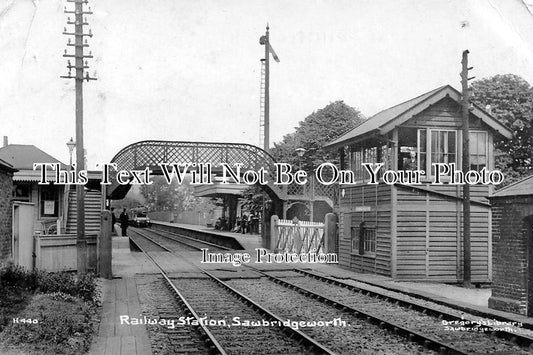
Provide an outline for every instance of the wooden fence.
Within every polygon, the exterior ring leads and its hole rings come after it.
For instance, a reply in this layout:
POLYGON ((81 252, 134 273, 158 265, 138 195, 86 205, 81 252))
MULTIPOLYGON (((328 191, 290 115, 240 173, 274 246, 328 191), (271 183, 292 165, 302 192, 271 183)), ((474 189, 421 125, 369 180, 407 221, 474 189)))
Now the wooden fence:
MULTIPOLYGON (((77 271, 77 236, 74 234, 64 234, 62 235, 34 235, 35 247, 35 267, 38 269, 52 272, 59 271, 77 271)), ((86 235, 87 243, 87 258, 89 270, 96 270, 97 251, 96 247, 97 239, 97 235, 86 235)))

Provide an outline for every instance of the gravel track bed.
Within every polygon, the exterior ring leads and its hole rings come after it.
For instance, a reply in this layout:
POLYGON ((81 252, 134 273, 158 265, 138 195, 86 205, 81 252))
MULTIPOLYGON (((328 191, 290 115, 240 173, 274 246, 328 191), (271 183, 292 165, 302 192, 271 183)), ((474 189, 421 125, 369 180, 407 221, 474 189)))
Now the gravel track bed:
MULTIPOLYGON (((167 287, 163 278, 156 275, 146 275, 144 276, 137 276, 136 280, 140 303, 143 315, 150 319, 165 320, 174 319, 176 322, 179 317, 186 315, 185 311, 176 301, 172 293, 167 287)), ((209 350, 205 345, 196 329, 191 326, 177 326, 173 329, 163 325, 146 324, 151 344, 151 348, 154 355, 171 354, 207 354, 209 350)), ((130 315, 134 317, 138 315, 130 315)))
POLYGON ((149 232, 151 237, 153 236, 158 241, 166 241, 160 243, 175 251, 198 251, 198 248, 207 248, 213 251, 225 251, 227 250, 206 244, 201 241, 197 241, 193 240, 173 234, 162 232, 164 231, 149 230, 148 228, 147 232, 149 232), (179 248, 175 250, 175 248, 179 248))
POLYGON ((286 335, 281 332, 278 327, 260 326, 234 326, 233 317, 240 317, 240 321, 262 321, 262 317, 228 291, 219 286, 213 280, 199 279, 179 279, 172 281, 200 317, 207 317, 206 321, 224 321, 230 326, 205 324, 228 354, 240 354, 244 355, 259 354, 305 354, 304 349, 286 335))
POLYGON ((174 237, 170 236, 169 238, 163 236, 156 232, 148 230, 143 230, 143 233, 147 234, 151 238, 155 241, 175 252, 184 252, 197 251, 197 249, 179 242, 180 241, 176 241, 169 239, 174 237))
POLYGON ((142 236, 138 234, 133 230, 130 231, 134 233, 129 233, 129 238, 133 240, 140 248, 147 252, 166 252, 168 251, 164 249, 142 236))
POLYGON ((183 242, 198 248, 207 248, 211 250, 209 251, 223 251, 227 252, 228 250, 209 244, 204 243, 201 241, 191 240, 192 237, 186 238, 188 237, 172 234, 171 233, 170 237, 178 240, 182 240, 183 242))
MULTIPOLYGON (((410 296, 400 292, 391 291, 386 289, 350 279, 340 279, 332 277, 332 278, 344 283, 366 290, 377 292, 384 295, 393 297, 410 302, 422 305, 429 308, 448 313, 461 317, 462 315, 466 319, 477 321, 489 321, 494 322, 494 319, 485 318, 470 314, 463 311, 422 299, 410 296)), ((531 330, 519 327, 512 327, 518 334, 522 334, 528 336, 533 337, 533 331, 531 330)))
POLYGON ((259 280, 232 280, 227 283, 242 292, 255 301, 283 318, 293 321, 328 321, 339 318, 346 322, 346 326, 326 327, 303 327, 299 329, 339 354, 435 354, 432 351, 425 349, 417 344, 409 342, 402 337, 392 334, 385 330, 356 318, 346 313, 324 304, 319 301, 305 297, 297 292, 283 287, 263 278, 259 280))
POLYGON ((480 353, 485 354, 500 351, 505 351, 515 354, 530 354, 527 350, 521 348, 506 340, 493 337, 481 331, 448 330, 441 320, 414 310, 408 309, 384 300, 379 300, 371 296, 367 296, 330 284, 308 277, 288 277, 283 280, 349 306, 357 308, 390 321, 395 321, 406 327, 431 336, 462 350, 469 353, 480 353))

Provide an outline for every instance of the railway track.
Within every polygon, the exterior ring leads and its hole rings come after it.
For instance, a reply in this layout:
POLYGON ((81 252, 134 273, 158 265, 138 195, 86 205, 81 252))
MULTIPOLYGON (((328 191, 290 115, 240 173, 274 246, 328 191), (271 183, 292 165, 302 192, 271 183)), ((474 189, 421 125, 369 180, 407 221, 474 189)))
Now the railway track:
MULTIPOLYGON (((276 272, 267 272, 251 267, 269 280, 319 304, 314 304, 313 309, 324 307, 335 308, 346 316, 353 318, 351 322, 356 325, 355 329, 362 328, 361 322, 371 323, 375 326, 388 330, 390 334, 400 335, 412 343, 416 343, 433 352, 448 354, 487 353, 500 352, 518 354, 527 354, 533 341, 531 337, 496 329, 487 325, 465 324, 465 319, 456 313, 449 312, 411 300, 361 288, 338 280, 301 269, 294 269, 299 275, 280 278, 272 275, 276 272)), ((280 294, 286 296, 278 287, 276 292, 269 291, 269 286, 260 286, 261 292, 253 291, 262 281, 234 280, 229 283, 271 309, 290 318, 295 314, 284 313, 287 303, 281 300, 278 305, 270 303, 260 294, 270 295, 270 301, 280 294)), ((306 334, 317 339, 339 353, 352 353, 343 351, 349 348, 354 351, 360 352, 365 350, 356 344, 349 343, 339 346, 343 341, 330 342, 314 329, 305 329, 306 334)), ((192 282, 183 289, 190 293, 191 299, 204 300, 201 291, 202 287, 208 287, 204 282, 212 282, 212 278, 201 282, 192 282)), ((192 241, 191 248, 198 250, 205 246, 198 245, 198 241, 192 241)), ((350 332, 340 328, 335 330, 338 334, 349 333, 344 338, 350 337, 350 332)), ((199 308, 206 309, 205 313, 211 313, 213 309, 200 303, 199 308)), ((293 302, 300 304, 310 302, 295 298, 293 302)), ((173 242, 188 244, 189 240, 173 240, 173 242)), ((327 310, 323 309, 313 314, 328 314, 327 310)), ((421 349, 410 348, 409 353, 417 352, 421 349)))
MULTIPOLYGON (((368 300, 372 299, 385 300, 392 304, 396 304, 402 307, 415 310, 422 313, 435 317, 450 323, 458 323, 468 321, 471 323, 466 327, 474 328, 502 339, 508 340, 521 346, 530 348, 533 347, 533 339, 532 332, 528 330, 515 327, 507 327, 514 328, 513 331, 497 329, 503 327, 498 327, 488 324, 477 324, 483 321, 487 322, 496 320, 485 316, 476 318, 475 315, 465 314, 462 308, 456 309, 436 303, 431 300, 423 299, 418 299, 409 295, 357 281, 351 280, 342 281, 338 279, 321 275, 311 271, 300 269, 294 269, 294 271, 310 278, 321 281, 326 284, 335 286, 365 296, 368 300)), ((499 317, 498 321, 511 323, 511 320, 499 317)))
MULTIPOLYGON (((153 257, 145 253, 150 260, 157 266, 168 287, 172 291, 182 308, 187 310, 187 326, 194 327, 202 342, 206 344, 210 353, 217 354, 336 354, 329 349, 300 331, 285 323, 283 319, 265 309, 205 270, 201 270, 208 278, 171 280, 153 257), (259 314, 261 321, 267 321, 269 326, 260 326, 250 327, 242 326, 236 327, 234 323, 234 317, 245 320, 258 320, 259 314), (210 313, 209 319, 203 315, 210 313)), ((137 235, 146 237, 145 233, 135 230, 137 235)), ((150 241, 154 242, 153 238, 147 237, 150 241)), ((193 340, 188 344, 196 344, 193 340)), ((142 252, 142 247, 137 245, 142 252)))
MULTIPOLYGON (((443 353, 478 353, 485 354, 499 352, 506 352, 514 354, 529 354, 529 344, 517 345, 518 336, 508 339, 499 338, 495 336, 498 332, 494 331, 488 334, 486 329, 479 328, 475 329, 467 326, 451 325, 452 321, 458 319, 445 313, 426 309, 408 302, 395 302, 382 298, 374 297, 361 293, 354 293, 351 289, 315 278, 305 277, 277 277, 263 271, 262 274, 272 281, 282 286, 304 295, 311 299, 315 299, 348 313, 395 332, 430 349, 443 353)), ((461 323, 461 318, 457 321, 461 323)))
MULTIPOLYGON (((384 323, 383 321, 379 324, 368 327, 368 317, 364 317, 364 321, 357 322, 355 319, 350 319, 354 326, 349 325, 342 330, 344 340, 349 340, 347 344, 345 341, 336 341, 331 344, 330 340, 337 338, 323 335, 329 333, 323 329, 318 330, 306 329, 305 333, 314 338, 320 339, 321 342, 325 342, 329 345, 333 346, 335 351, 342 353, 359 353, 372 350, 375 351, 381 347, 376 343, 369 349, 364 349, 368 344, 369 339, 379 333, 382 339, 379 343, 388 344, 384 347, 389 350, 381 350, 377 353, 425 353, 429 350, 436 350, 441 353, 458 354, 462 354, 462 352, 452 347, 437 343, 435 339, 424 338, 422 343, 426 349, 416 346, 416 342, 420 342, 420 335, 415 339, 413 336, 413 332, 409 332, 410 342, 406 342, 401 339, 402 332, 397 331, 401 328, 395 327, 395 332, 400 334, 388 334, 378 328, 383 327, 384 323), (366 335, 361 335, 362 329, 365 330, 366 335), (390 348, 396 348, 395 351, 390 348)), ((189 298, 200 302, 199 309, 205 309, 205 313, 213 314, 213 302, 209 297, 209 293, 205 294, 201 291, 209 287, 206 280, 193 280, 179 280, 184 285, 183 292, 192 292, 189 298), (209 304, 207 307, 201 303, 205 301, 209 304), (199 286, 200 292, 195 292, 199 286)), ((323 319, 332 319, 330 306, 318 303, 312 309, 320 310, 320 314, 324 314, 323 319)), ((296 315, 288 313, 285 318, 295 316, 301 321, 303 320, 296 315)), ((283 305, 281 310, 291 308, 286 306, 288 303, 282 302, 283 305)), ((301 299, 294 301, 297 303, 306 303, 301 299)), ((308 315, 313 319, 315 313, 308 315)), ((278 323, 284 320, 278 317, 278 323)), ((232 308, 228 306, 222 309, 227 309, 232 308)), ((340 328, 334 330, 339 333, 340 328)), ((247 319, 240 316, 239 319, 247 319)), ((211 280, 215 277, 211 275, 211 280)), ((227 330, 223 326, 221 329, 227 330)), ((285 354, 291 352, 281 352, 285 354)), ((218 316, 217 319, 223 319, 218 316)), ((337 319, 342 319, 338 316, 337 319)), ((237 293, 239 291, 232 291, 237 293)), ((172 248, 167 249, 172 250, 172 248)))
POLYGON ((205 247, 215 251, 228 251, 233 250, 227 247, 199 240, 186 236, 180 234, 149 229, 132 229, 139 234, 141 230, 143 234, 148 236, 151 240, 157 242, 161 245, 166 246, 169 250, 176 251, 198 251, 205 247), (177 247, 176 243, 177 243, 182 247, 177 247))

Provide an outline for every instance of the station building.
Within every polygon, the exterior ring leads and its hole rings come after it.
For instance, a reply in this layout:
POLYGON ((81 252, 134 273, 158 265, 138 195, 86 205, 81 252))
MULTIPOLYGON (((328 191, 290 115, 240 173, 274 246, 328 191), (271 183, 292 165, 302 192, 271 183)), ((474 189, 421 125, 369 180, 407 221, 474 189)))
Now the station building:
MULTIPOLYGON (((432 184, 436 173, 432 167, 433 163, 454 163, 461 170, 462 134, 461 93, 450 86, 446 85, 378 113, 326 146, 330 149, 337 149, 340 155, 341 169, 354 171, 357 183, 340 185, 337 211, 339 218, 339 262, 342 266, 359 272, 379 274, 402 280, 420 280, 446 282, 459 282, 463 279, 462 200, 462 186, 446 184, 446 177, 441 185, 432 184), (368 184, 370 176, 362 163, 384 163, 380 171, 393 170, 425 170, 420 184, 397 183, 390 185, 381 181, 377 184, 368 184)), ((470 187, 471 207, 472 282, 481 283, 490 282, 492 278, 492 232, 491 227, 492 213, 488 198, 494 186, 477 184, 470 187)), ((512 138, 512 132, 488 113, 474 105, 470 112, 470 169, 478 171, 484 168, 490 170, 494 169, 493 141, 512 138)))
MULTIPOLYGON (((39 184, 41 177, 41 169, 33 170, 33 163, 45 163, 58 164, 64 171, 70 168, 52 156, 33 145, 11 144, 4 137, 4 145, 0 150, 0 159, 10 166, 13 170, 9 193, 12 204, 12 223, 9 234, 11 238, 10 253, 15 263, 30 269, 37 267, 52 271, 59 270, 74 270, 76 263, 71 254, 75 253, 76 225, 76 192, 73 185, 57 184, 53 182, 46 184, 39 184), (50 244, 41 248, 39 243, 50 244)), ((89 249, 95 251, 96 235, 100 230, 101 194, 99 190, 100 175, 88 173, 89 182, 85 191, 85 232, 94 243, 89 249)))

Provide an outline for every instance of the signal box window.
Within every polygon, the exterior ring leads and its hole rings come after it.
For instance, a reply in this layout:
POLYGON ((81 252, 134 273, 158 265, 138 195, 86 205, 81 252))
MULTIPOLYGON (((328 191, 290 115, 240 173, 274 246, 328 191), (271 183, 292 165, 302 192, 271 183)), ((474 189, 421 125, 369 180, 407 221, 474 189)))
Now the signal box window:
POLYGON ((479 171, 487 166, 487 132, 470 132, 469 142, 470 162, 470 170, 474 170, 479 171))

